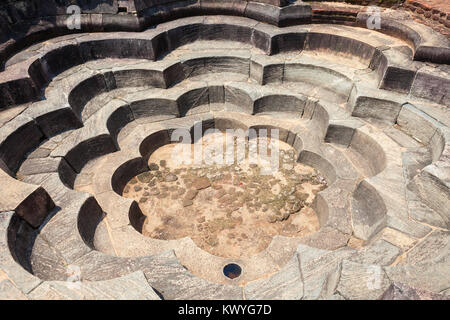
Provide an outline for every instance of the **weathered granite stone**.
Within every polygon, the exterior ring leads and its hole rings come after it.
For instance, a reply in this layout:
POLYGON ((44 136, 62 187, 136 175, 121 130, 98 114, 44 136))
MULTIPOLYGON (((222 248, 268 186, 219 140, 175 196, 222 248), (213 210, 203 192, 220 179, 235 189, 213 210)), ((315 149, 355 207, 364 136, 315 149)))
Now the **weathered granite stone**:
POLYGON ((283 76, 284 66, 280 64, 273 64, 265 63, 260 60, 264 59, 258 57, 258 60, 252 60, 251 63, 250 77, 256 80, 259 84, 264 85, 269 83, 282 82, 283 76))
POLYGON ((86 254, 92 250, 92 244, 95 228, 102 216, 102 212, 94 198, 87 194, 72 191, 70 195, 70 201, 65 202, 61 211, 56 213, 54 217, 44 226, 40 232, 46 239, 52 239, 52 246, 59 252, 66 262, 70 264, 80 257, 86 254))
POLYGON ((416 222, 412 220, 406 220, 397 218, 392 216, 388 216, 387 219, 387 225, 392 228, 400 231, 404 233, 412 236, 417 238, 421 238, 428 234, 431 230, 431 228, 425 225, 416 222))
POLYGON ((145 276, 141 270, 115 279, 93 282, 70 281, 62 282, 51 281, 43 283, 30 294, 31 299, 44 300, 133 300, 161 300, 158 295, 149 285, 145 276))
POLYGON ((380 144, 371 137, 361 131, 362 130, 357 129, 354 134, 350 144, 349 148, 355 151, 361 155, 366 163, 370 171, 371 176, 377 174, 381 172, 385 169, 386 165, 386 155, 380 144))
POLYGON ((449 232, 437 230, 433 232, 411 250, 407 254, 405 258, 398 264, 394 266, 386 268, 386 272, 391 280, 404 283, 416 288, 419 288, 433 292, 438 293, 448 288, 450 276, 448 249, 450 245, 450 239, 449 232))
POLYGON ((450 226, 449 222, 444 220, 441 215, 440 215, 419 200, 416 201, 412 200, 408 202, 408 204, 410 217, 415 220, 429 225, 434 226, 441 228, 449 228, 450 226))
POLYGON ((5 279, 5 280, 0 281, 0 300, 28 300, 28 298, 16 287, 15 287, 11 281, 5 279))
POLYGON ((115 81, 117 88, 130 87, 139 87, 150 86, 158 88, 166 88, 166 82, 164 78, 164 74, 159 71, 153 70, 137 69, 134 68, 130 69, 117 69, 113 71, 115 81))
POLYGON ((448 210, 448 202, 450 198, 450 176, 448 167, 440 168, 435 165, 430 165, 425 168, 416 176, 415 176, 410 184, 410 188, 416 190, 423 202, 438 213, 440 215, 447 225, 450 224, 450 210, 448 210))
POLYGON ((57 172, 61 162, 65 162, 65 160, 63 159, 47 157, 48 158, 43 158, 29 159, 25 160, 21 166, 18 173, 22 176, 34 175, 38 174, 47 173, 57 172))
POLYGON ((38 277, 42 280, 50 280, 65 281, 70 276, 64 259, 45 236, 37 235, 32 245, 30 256, 29 260, 30 260, 31 269, 34 275, 38 277))
POLYGON ((299 32, 297 33, 287 33, 276 35, 272 38, 271 47, 271 54, 277 54, 281 52, 286 52, 293 51, 298 52, 303 50, 306 38, 307 32, 299 32))
POLYGON ((395 260, 402 252, 399 248, 393 245, 386 241, 380 239, 362 249, 356 254, 348 259, 348 260, 362 264, 379 265, 383 266, 387 265, 391 265, 395 260))
POLYGON ((355 130, 355 128, 353 128, 344 124, 343 125, 339 124, 335 123, 337 124, 331 124, 328 128, 325 140, 327 142, 339 144, 348 147, 353 137, 355 130))
POLYGON ((309 50, 313 51, 317 50, 330 51, 337 53, 345 54, 349 54, 359 58, 362 61, 369 62, 372 58, 374 54, 375 49, 371 46, 367 44, 356 39, 351 39, 353 38, 338 35, 319 32, 309 32, 306 41, 305 46, 305 50, 309 50))
POLYGON ((404 263, 413 264, 429 261, 443 257, 449 258, 447 254, 450 243, 450 231, 445 231, 435 230, 421 242, 411 250, 408 253, 406 258, 404 259, 404 263))
POLYGON ((242 107, 244 110, 248 110, 248 112, 253 113, 254 103, 253 99, 244 91, 235 87, 225 86, 225 102, 228 103, 238 106, 242 107))
POLYGON ((17 239, 20 238, 19 231, 23 226, 24 221, 12 212, 0 212, 0 270, 6 274, 9 279, 11 279, 16 287, 25 294, 27 294, 40 284, 42 281, 30 273, 16 261, 16 251, 21 249, 21 245, 17 239))
POLYGON ((24 115, 34 118, 43 134, 49 138, 68 130, 79 128, 82 126, 82 123, 73 110, 71 106, 67 103, 62 106, 45 101, 41 103, 39 102, 34 104, 24 112, 24 115))
POLYGON ((295 96, 273 95, 271 96, 266 96, 262 98, 255 101, 254 110, 255 113, 272 112, 290 112, 303 113, 303 109, 305 104, 305 100, 295 96))
POLYGON ((423 112, 417 109, 411 104, 406 104, 402 106, 402 107, 398 116, 397 122, 400 127, 409 134, 423 143, 428 144, 435 132, 438 125, 436 121, 429 116, 423 112))
POLYGON ((107 86, 105 80, 105 76, 102 74, 96 74, 91 77, 84 80, 79 83, 71 90, 69 95, 68 100, 75 113, 80 117, 83 109, 86 104, 93 98, 97 95, 101 93, 106 92, 110 90, 107 86))
POLYGON ((138 270, 142 270, 151 286, 165 299, 242 299, 242 291, 239 287, 214 284, 190 274, 180 263, 172 251, 165 252, 155 256, 133 259, 129 259, 109 256, 93 251, 73 263, 81 266, 81 271, 84 279, 92 281, 97 281, 103 279, 111 279, 138 270))
POLYGON ((388 121, 392 123, 396 121, 398 115, 402 107, 400 103, 393 101, 385 100, 374 97, 362 96, 362 95, 357 97, 354 105, 353 106, 353 111, 352 115, 356 117, 367 118, 373 118, 388 121))
POLYGON ((35 146, 38 145, 43 135, 34 120, 25 116, 20 115, 15 118, 0 128, 0 157, 4 163, 8 166, 9 170, 13 171, 17 170, 25 154, 35 146))
POLYGON ((83 60, 80 53, 78 45, 74 42, 71 41, 66 43, 65 42, 59 43, 49 50, 41 59, 42 68, 44 69, 46 74, 47 74, 51 77, 59 74, 73 66, 81 64, 83 60))
POLYGON ((279 20, 279 8, 268 5, 255 2, 249 2, 246 8, 245 12, 245 16, 252 19, 260 21, 264 21, 271 24, 277 25, 279 20))
POLYGON ((206 86, 206 88, 200 88, 191 90, 179 97, 177 101, 179 110, 181 116, 185 116, 190 109, 194 109, 196 107, 204 105, 209 104, 209 90, 206 86))
POLYGON ((55 206, 54 202, 44 188, 19 182, 0 170, 0 183, 4 188, 0 194, 0 212, 14 211, 34 227, 38 227, 48 215, 55 206))
POLYGON ((111 57, 122 58, 133 58, 137 59, 141 58, 146 59, 153 60, 155 56, 155 52, 153 46, 153 40, 143 39, 118 38, 108 39, 101 39, 95 36, 91 37, 95 39, 90 40, 89 37, 83 37, 79 44, 80 49, 83 59, 87 61, 111 57))
POLYGON ((394 66, 388 66, 384 72, 384 76, 379 88, 390 90, 407 93, 410 90, 414 80, 416 74, 413 70, 409 70, 401 68, 394 66))
POLYGON ((446 89, 450 84, 447 74, 438 74, 432 70, 419 70, 416 75, 412 84, 411 91, 412 95, 419 97, 428 99, 434 101, 443 105, 450 105, 450 95, 446 89))
POLYGON ((354 250, 349 248, 342 248, 335 251, 322 250, 302 245, 300 245, 297 250, 298 257, 304 285, 304 295, 303 299, 308 300, 315 300, 320 298, 325 299, 329 299, 335 291, 340 271, 340 265, 341 261, 356 253, 354 250))
POLYGON ((350 235, 343 233, 336 229, 327 226, 327 227, 322 228, 317 232, 309 236, 307 236, 301 239, 301 243, 305 244, 305 245, 326 250, 335 250, 346 246, 349 239, 350 235))
POLYGON ((136 101, 130 104, 130 107, 133 113, 135 119, 152 116, 166 114, 175 116, 179 116, 179 108, 177 102, 172 100, 162 99, 150 99, 146 100, 136 101))

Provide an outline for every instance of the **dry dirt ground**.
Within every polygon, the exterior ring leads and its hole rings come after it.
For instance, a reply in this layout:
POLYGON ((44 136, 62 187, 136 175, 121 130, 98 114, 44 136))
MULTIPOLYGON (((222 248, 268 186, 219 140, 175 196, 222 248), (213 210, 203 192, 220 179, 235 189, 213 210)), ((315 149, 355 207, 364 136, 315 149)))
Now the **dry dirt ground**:
MULTIPOLYGON (((258 156, 256 161, 250 161, 247 143, 245 155, 240 161, 236 161, 236 153, 231 151, 235 157, 233 163, 228 165, 206 164, 179 164, 180 152, 175 143, 161 147, 152 154, 149 160, 150 171, 142 173, 130 180, 123 192, 123 196, 136 200, 146 217, 143 229, 143 234, 152 238, 168 240, 189 236, 201 248, 215 255, 230 258, 238 258, 251 256, 265 249, 275 235, 294 237, 302 237, 318 230, 320 225, 311 205, 316 193, 326 188, 326 181, 315 169, 294 161, 295 151, 287 144, 279 141, 279 169, 271 174, 263 174, 271 162, 265 157, 258 156)), ((215 152, 207 151, 208 146, 225 145, 226 133, 216 133, 214 137, 203 138, 193 145, 187 146, 193 151, 200 143, 203 147, 204 159, 215 152)), ((267 153, 274 159, 275 154, 267 153)))

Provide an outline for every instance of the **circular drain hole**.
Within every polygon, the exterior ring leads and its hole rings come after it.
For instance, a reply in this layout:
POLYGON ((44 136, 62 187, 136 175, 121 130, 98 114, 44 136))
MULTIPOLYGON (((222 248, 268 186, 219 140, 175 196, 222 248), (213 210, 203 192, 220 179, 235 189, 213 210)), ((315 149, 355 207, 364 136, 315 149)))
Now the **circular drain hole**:
POLYGON ((223 270, 224 275, 228 278, 230 279, 234 279, 237 278, 241 275, 242 271, 241 267, 239 265, 232 263, 227 265, 226 265, 223 270))

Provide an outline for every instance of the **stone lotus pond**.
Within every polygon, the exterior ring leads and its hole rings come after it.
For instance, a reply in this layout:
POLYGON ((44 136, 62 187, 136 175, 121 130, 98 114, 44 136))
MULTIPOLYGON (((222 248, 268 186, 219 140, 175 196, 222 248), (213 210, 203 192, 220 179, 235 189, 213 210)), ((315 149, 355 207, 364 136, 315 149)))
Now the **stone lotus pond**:
MULTIPOLYGON (((147 236, 163 240, 178 239, 189 236, 201 248, 215 255, 231 258, 249 257, 266 249, 275 235, 291 237, 301 237, 319 230, 319 221, 312 207, 315 195, 327 187, 326 180, 313 168, 296 162, 294 149, 284 142, 279 142, 278 168, 263 175, 260 163, 249 163, 248 148, 246 158, 238 162, 236 156, 234 161, 227 165, 208 164, 186 166, 174 164, 172 158, 177 156, 175 149, 177 144, 168 144, 158 149, 150 156, 149 165, 150 171, 142 173, 131 180, 124 189, 123 196, 137 201, 146 218, 142 233, 147 236)), ((218 134, 209 142, 197 141, 205 148, 212 143, 225 144, 227 133, 218 134)))

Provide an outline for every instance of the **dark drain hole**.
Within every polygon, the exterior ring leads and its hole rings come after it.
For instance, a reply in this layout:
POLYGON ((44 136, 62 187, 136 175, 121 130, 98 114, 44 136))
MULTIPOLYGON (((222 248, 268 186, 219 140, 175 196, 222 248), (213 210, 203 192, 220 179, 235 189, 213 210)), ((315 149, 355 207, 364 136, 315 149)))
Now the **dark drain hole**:
POLYGON ((234 279, 240 276, 242 272, 242 270, 240 266, 236 264, 232 263, 233 264, 229 264, 224 267, 223 272, 225 276, 231 279, 234 279))

